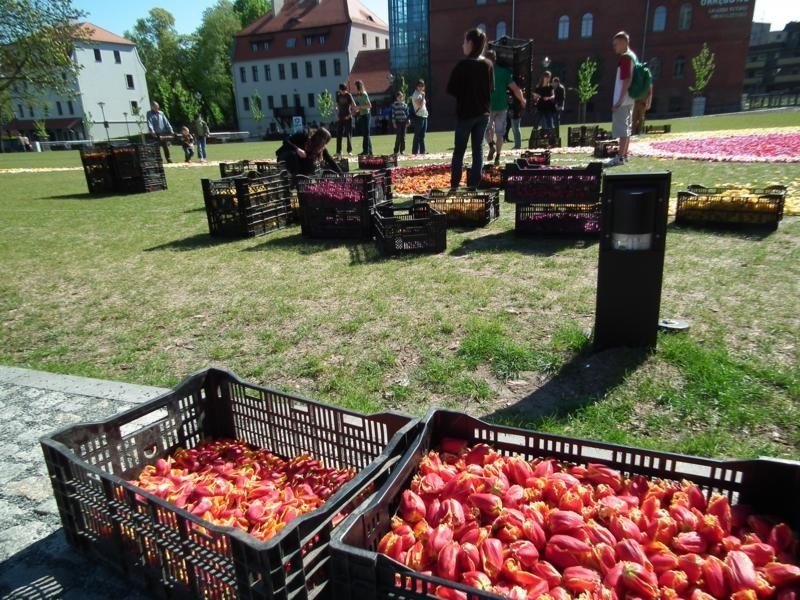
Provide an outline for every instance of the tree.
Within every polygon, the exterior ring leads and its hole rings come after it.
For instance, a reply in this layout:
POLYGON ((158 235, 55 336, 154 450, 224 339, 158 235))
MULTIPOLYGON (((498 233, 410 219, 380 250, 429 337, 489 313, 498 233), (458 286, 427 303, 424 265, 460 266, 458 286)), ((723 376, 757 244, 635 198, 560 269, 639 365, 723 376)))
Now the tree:
POLYGON ((579 103, 579 121, 584 124, 586 120, 586 104, 599 92, 599 86, 595 81, 598 68, 598 63, 592 59, 587 57, 581 64, 578 71, 578 81, 576 90, 578 95, 579 103))
POLYGON ((711 52, 707 44, 705 42, 702 48, 698 55, 691 59, 691 63, 695 78, 695 84, 688 87, 694 96, 701 96, 708 85, 715 71, 715 54, 711 52))
POLYGON ((317 95, 317 105, 320 116, 323 121, 328 121, 332 116, 334 112, 334 101, 329 91, 326 89, 317 95))
POLYGON ((272 9, 272 2, 268 0, 235 0, 233 4, 233 8, 240 20, 241 27, 245 27, 265 14, 272 9))
POLYGON ((87 39, 89 32, 79 20, 86 14, 72 7, 70 0, 0 0, 0 92, 11 91, 15 97, 36 100, 48 91, 69 97, 74 94, 74 81, 79 68, 72 59, 75 43, 87 39))

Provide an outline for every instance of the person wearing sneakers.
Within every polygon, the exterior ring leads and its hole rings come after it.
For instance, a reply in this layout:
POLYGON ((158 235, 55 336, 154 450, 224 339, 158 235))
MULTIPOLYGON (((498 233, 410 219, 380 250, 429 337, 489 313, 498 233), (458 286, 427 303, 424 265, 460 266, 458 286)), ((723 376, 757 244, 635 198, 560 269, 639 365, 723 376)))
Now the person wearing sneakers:
POLYGON ((508 108, 507 90, 510 90, 523 109, 526 105, 526 101, 522 92, 514 81, 510 70, 496 63, 496 54, 494 50, 489 50, 484 53, 484 57, 491 62, 494 68, 494 88, 491 95, 491 110, 489 122, 486 132, 486 139, 489 146, 487 161, 491 162, 494 158, 494 164, 499 166, 501 152, 506 130, 506 119, 508 108))
POLYGON ((628 93, 632 78, 636 57, 629 47, 630 37, 625 31, 621 31, 612 38, 612 45, 615 52, 619 57, 615 79, 612 113, 612 138, 619 138, 619 153, 609 164, 616 165, 624 164, 628 159, 628 151, 632 127, 632 115, 635 102, 628 93))

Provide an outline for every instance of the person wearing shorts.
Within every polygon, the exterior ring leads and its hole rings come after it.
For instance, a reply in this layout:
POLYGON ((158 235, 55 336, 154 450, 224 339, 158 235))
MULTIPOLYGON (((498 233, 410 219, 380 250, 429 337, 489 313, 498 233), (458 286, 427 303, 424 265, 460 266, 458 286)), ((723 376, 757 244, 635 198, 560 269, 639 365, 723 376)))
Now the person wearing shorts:
POLYGON ((635 102, 628 93, 633 74, 633 70, 636 58, 634 53, 629 48, 630 37, 626 32, 622 31, 613 36, 612 43, 615 53, 619 55, 619 59, 616 72, 612 112, 612 137, 619 139, 619 154, 612 160, 612 164, 622 164, 628 161, 628 152, 632 127, 632 116, 635 102))
POLYGON ((494 88, 491 95, 489 124, 486 130, 486 139, 489 146, 487 161, 494 159, 494 164, 499 166, 502 147, 506 131, 508 104, 507 91, 510 90, 520 103, 523 109, 525 108, 525 98, 520 89, 514 81, 511 71, 504 67, 496 64, 496 54, 493 50, 489 50, 484 53, 484 57, 491 62, 494 68, 494 88))

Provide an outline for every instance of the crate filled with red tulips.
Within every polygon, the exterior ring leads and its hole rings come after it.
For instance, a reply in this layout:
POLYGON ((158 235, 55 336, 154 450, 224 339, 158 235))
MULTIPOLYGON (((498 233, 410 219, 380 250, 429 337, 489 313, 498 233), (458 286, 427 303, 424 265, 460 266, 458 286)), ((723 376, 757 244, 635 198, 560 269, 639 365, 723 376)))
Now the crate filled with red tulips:
POLYGON ((522 160, 526 166, 549 166, 551 161, 551 154, 550 150, 529 150, 523 152, 520 156, 518 160, 522 160))
POLYGON ((260 236, 287 227, 296 221, 291 206, 290 178, 287 172, 275 169, 271 174, 250 171, 247 175, 228 177, 216 180, 202 179, 201 183, 210 235, 214 236, 243 238, 260 236))
POLYGON ((358 155, 358 168, 362 170, 384 170, 388 168, 397 167, 397 155, 358 155))
POLYGON ((721 600, 794 599, 800 591, 797 529, 800 523, 800 463, 769 459, 722 461, 578 439, 489 424, 457 412, 436 409, 427 415, 421 434, 403 458, 392 479, 343 523, 331 543, 335 596, 343 600, 380 599, 569 599, 721 600))
POLYGON ((504 165, 484 165, 481 174, 481 180, 479 186, 482 189, 501 189, 502 187, 504 165))
POLYGON ((328 548, 331 533, 343 518, 390 475, 390 467, 416 436, 416 420, 392 411, 368 416, 241 381, 230 372, 210 368, 190 376, 169 393, 103 422, 71 426, 40 440, 68 543, 99 562, 115 568, 159 597, 180 598, 330 598, 328 548))
POLYGON ((298 195, 302 233, 307 237, 318 238, 371 239, 373 234, 372 217, 375 205, 386 200, 386 187, 390 178, 384 171, 371 174, 339 174, 327 172, 315 175, 298 177, 298 195))
POLYGON ((447 216, 434 208, 423 198, 418 197, 411 202, 396 203, 390 202, 380 204, 375 207, 374 218, 375 243, 383 255, 395 255, 430 252, 435 253, 442 252, 446 249, 447 216))
POLYGON ((487 225, 500 216, 499 192, 495 190, 469 190, 465 188, 459 188, 454 190, 432 190, 422 197, 433 208, 447 215, 447 225, 458 227, 481 227, 487 225))

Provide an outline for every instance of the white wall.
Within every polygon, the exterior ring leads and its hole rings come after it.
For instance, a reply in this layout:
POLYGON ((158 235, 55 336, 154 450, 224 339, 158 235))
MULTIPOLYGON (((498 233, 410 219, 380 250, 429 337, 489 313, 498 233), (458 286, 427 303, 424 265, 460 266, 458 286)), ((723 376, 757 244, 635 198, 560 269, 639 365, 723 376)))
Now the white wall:
POLYGON ((351 69, 359 52, 363 50, 369 50, 386 49, 389 37, 388 32, 379 32, 354 24, 351 28, 348 44, 348 52, 350 63, 350 69, 351 69), (367 40, 367 44, 363 45, 363 35, 366 34, 367 40), (376 47, 376 38, 378 38, 380 48, 376 47))

